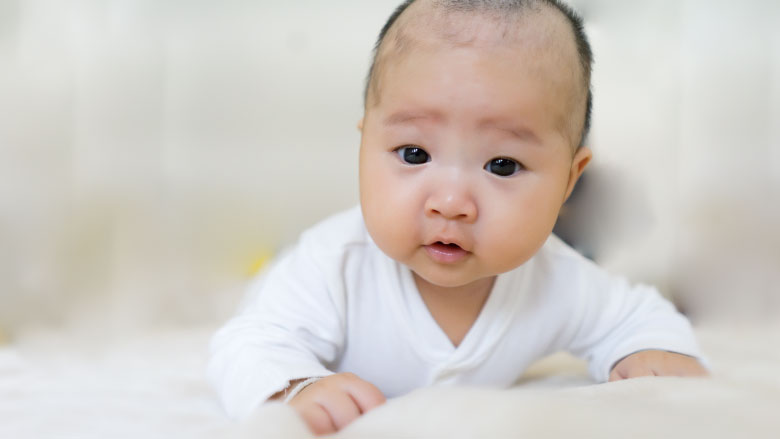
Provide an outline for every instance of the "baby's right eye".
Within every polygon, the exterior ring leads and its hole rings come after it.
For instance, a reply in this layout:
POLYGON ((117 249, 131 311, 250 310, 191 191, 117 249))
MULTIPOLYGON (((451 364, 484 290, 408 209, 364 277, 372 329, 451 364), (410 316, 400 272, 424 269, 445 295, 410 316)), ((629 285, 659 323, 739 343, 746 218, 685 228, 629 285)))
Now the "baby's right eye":
POLYGON ((404 162, 408 164, 415 165, 423 164, 430 161, 430 157, 428 153, 424 150, 418 146, 408 145, 409 146, 404 146, 397 149, 395 151, 404 162))

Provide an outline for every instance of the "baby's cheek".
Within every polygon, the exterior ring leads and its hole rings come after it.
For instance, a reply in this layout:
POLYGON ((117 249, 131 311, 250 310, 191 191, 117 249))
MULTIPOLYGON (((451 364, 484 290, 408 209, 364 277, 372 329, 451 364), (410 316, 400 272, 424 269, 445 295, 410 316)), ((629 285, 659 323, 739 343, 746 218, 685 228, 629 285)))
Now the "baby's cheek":
POLYGON ((515 240, 504 240, 496 250, 492 252, 493 270, 498 274, 506 272, 516 268, 529 260, 535 252, 527 241, 515 240))
POLYGON ((364 202, 364 217, 368 231, 377 246, 386 254, 392 258, 401 261, 408 257, 411 243, 416 235, 416 229, 413 224, 409 224, 402 210, 392 208, 392 204, 385 198, 373 198, 364 202))
POLYGON ((543 222, 526 217, 520 218, 507 218, 481 230, 485 233, 479 239, 484 245, 482 249, 492 268, 498 272, 505 272, 513 269, 528 261, 541 247, 549 235, 549 230, 543 226, 543 222))

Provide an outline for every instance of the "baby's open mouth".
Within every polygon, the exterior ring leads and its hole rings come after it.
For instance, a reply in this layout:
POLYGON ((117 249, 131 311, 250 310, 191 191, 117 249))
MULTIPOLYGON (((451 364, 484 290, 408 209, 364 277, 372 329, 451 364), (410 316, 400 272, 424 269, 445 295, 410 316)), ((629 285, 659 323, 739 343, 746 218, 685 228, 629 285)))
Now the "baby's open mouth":
POLYGON ((446 243, 438 241, 425 247, 430 257, 435 261, 440 263, 449 264, 458 262, 467 256, 468 252, 455 243, 446 243))

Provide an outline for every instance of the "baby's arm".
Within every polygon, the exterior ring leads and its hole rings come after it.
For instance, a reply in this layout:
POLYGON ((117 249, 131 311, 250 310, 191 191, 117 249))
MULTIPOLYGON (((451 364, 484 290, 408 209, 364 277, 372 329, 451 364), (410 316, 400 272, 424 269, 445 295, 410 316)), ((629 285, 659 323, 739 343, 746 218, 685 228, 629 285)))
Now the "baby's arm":
POLYGON ((336 364, 345 342, 345 303, 342 266, 332 262, 344 259, 338 249, 320 235, 304 234, 295 248, 275 261, 262 278, 254 282, 239 314, 230 320, 212 339, 209 375, 228 414, 235 419, 245 418, 267 400, 285 401, 298 412, 315 433, 331 433, 343 427, 366 411, 384 402, 385 398, 376 387, 352 374, 344 373, 335 374, 326 366, 336 364))
MULTIPOLYGON (((339 373, 318 380, 308 385, 301 390, 288 402, 299 414, 304 420, 312 431, 317 435, 333 433, 343 428, 364 413, 385 402, 385 397, 374 385, 350 373, 339 373)), ((270 398, 273 400, 284 400, 286 391, 281 391, 270 398)), ((297 380, 291 383, 290 389, 302 384, 305 380, 297 380)))
POLYGON ((618 361, 612 369, 609 376, 609 382, 644 376, 705 376, 709 373, 696 358, 690 356, 661 350, 643 350, 629 355, 618 361))
POLYGON ((598 381, 602 382, 644 375, 670 375, 691 376, 705 374, 705 369, 696 358, 700 355, 690 322, 653 288, 641 285, 631 285, 624 279, 611 276, 593 264, 586 264, 575 278, 582 287, 572 301, 573 307, 572 318, 567 321, 567 328, 573 328, 572 337, 567 344, 569 350, 579 356, 588 359, 592 376, 598 381))
POLYGON ((244 419, 275 393, 289 386, 290 381, 308 377, 324 377, 334 374, 325 366, 336 361, 344 341, 342 301, 338 294, 338 285, 334 286, 328 279, 336 277, 322 271, 318 258, 331 256, 313 248, 311 242, 303 239, 295 249, 279 258, 263 276, 252 284, 240 312, 218 331, 211 341, 208 374, 228 415, 235 419, 244 419))

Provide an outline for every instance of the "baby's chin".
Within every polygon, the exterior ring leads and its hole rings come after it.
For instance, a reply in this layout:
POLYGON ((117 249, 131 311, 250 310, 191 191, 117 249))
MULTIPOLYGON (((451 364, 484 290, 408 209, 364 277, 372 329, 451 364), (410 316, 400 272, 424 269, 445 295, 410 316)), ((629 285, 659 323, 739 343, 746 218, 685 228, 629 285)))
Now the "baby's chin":
POLYGON ((467 275, 461 271, 455 270, 415 270, 413 267, 411 270, 418 282, 421 280, 434 286, 442 288, 461 288, 482 281, 486 279, 495 277, 495 274, 477 276, 471 275, 467 275))

